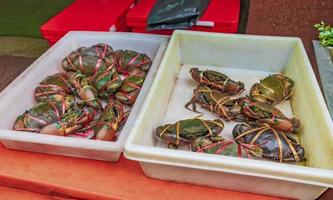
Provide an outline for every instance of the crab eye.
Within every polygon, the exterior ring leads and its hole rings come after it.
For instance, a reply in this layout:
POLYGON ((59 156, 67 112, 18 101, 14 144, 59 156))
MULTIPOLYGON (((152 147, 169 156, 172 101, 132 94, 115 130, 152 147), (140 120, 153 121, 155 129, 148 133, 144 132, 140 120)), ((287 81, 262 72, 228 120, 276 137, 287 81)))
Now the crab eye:
POLYGON ((209 100, 206 96, 202 95, 204 96, 201 96, 201 100, 205 102, 209 102, 209 100))

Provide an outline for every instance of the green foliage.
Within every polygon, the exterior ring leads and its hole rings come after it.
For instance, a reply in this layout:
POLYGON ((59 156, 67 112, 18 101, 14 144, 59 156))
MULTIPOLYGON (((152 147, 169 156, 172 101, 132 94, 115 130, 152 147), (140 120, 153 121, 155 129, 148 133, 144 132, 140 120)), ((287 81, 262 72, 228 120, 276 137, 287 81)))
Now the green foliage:
POLYGON ((329 25, 324 25, 326 24, 322 21, 323 22, 314 25, 314 26, 319 32, 319 37, 321 45, 321 46, 326 47, 330 46, 331 48, 333 45, 333 27, 332 27, 329 25))

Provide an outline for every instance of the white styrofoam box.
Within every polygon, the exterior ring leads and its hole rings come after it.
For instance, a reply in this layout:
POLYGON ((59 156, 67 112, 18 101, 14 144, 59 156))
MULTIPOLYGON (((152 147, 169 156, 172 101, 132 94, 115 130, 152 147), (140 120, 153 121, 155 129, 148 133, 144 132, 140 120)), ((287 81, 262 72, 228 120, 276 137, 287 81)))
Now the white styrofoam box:
POLYGON ((112 161, 118 160, 121 153, 124 149, 124 143, 136 119, 155 76, 169 39, 167 36, 144 34, 113 32, 96 32, 74 31, 67 34, 46 52, 13 81, 0 95, 0 140, 7 148, 12 149, 62 155, 92 159, 112 161), (42 80, 48 76, 61 71, 64 71, 61 66, 61 61, 71 52, 82 46, 90 46, 98 43, 105 43, 110 45, 114 50, 123 49, 134 50, 146 54, 151 58, 153 62, 139 95, 129 117, 120 134, 118 140, 114 142, 83 139, 57 136, 47 135, 11 130, 17 116, 21 114, 26 110, 32 107, 35 103, 33 96, 34 90, 42 80))
MULTIPOLYGON (((299 38, 288 37, 258 36, 187 31, 174 31, 157 73, 156 77, 125 145, 125 157, 139 161, 146 175, 155 178, 237 190, 291 198, 306 199, 315 199, 329 187, 333 187, 333 125, 303 45, 299 38), (176 150, 166 148, 165 143, 155 136, 155 129, 160 125, 187 118, 192 118, 199 115, 183 108, 185 104, 190 100, 193 89, 199 84, 192 80, 188 71, 191 66, 203 69, 212 69, 225 73, 235 80, 244 81, 246 89, 244 96, 253 83, 272 73, 282 73, 292 78, 295 82, 296 91, 290 102, 283 102, 287 105, 282 109, 288 113, 289 117, 293 115, 302 122, 298 136, 301 144, 305 149, 307 161, 306 166, 263 160, 242 158, 193 152, 184 147, 176 150)), ((222 132, 222 136, 230 139, 233 125, 228 122, 222 132)), ((210 118, 216 118, 216 116, 198 107, 204 114, 203 119, 210 118)))

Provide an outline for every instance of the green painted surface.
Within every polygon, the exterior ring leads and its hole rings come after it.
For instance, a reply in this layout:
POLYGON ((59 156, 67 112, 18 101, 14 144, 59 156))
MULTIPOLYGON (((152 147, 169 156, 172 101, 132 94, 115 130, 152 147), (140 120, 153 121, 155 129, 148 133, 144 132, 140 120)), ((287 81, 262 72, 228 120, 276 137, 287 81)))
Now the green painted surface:
POLYGON ((62 10, 75 0, 0 0, 0 36, 18 36, 37 37, 41 37, 39 29, 42 24, 62 10))

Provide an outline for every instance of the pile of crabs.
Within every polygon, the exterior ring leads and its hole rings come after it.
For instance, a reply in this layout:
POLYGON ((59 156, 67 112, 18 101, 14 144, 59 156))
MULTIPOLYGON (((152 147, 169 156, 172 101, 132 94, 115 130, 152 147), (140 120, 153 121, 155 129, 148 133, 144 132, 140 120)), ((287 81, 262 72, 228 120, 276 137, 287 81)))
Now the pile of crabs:
POLYGON ((205 109, 214 113, 219 117, 227 121, 233 120, 241 123, 234 126, 232 133, 234 140, 228 140, 219 135, 225 126, 221 119, 209 120, 198 118, 181 120, 173 124, 168 124, 157 127, 156 131, 156 135, 163 140, 168 141, 168 148, 176 148, 181 144, 190 144, 191 151, 248 158, 264 158, 283 162, 287 161, 296 162, 305 161, 304 149, 294 137, 300 126, 300 121, 295 118, 288 118, 275 106, 284 101, 290 99, 294 92, 294 81, 291 79, 281 74, 274 74, 267 77, 252 86, 248 95, 240 98, 240 94, 245 90, 242 82, 233 80, 222 73, 210 70, 202 71, 197 68, 193 68, 189 71, 192 77, 199 84, 193 92, 193 97, 184 107, 197 113, 196 104, 200 105, 205 109))
POLYGON ((85 138, 110 141, 116 141, 120 129, 124 124, 139 93, 152 62, 148 56, 131 50, 120 50, 114 51, 109 45, 100 43, 89 47, 82 47, 72 52, 65 58, 61 62, 62 67, 65 71, 48 76, 35 88, 34 95, 36 103, 33 107, 27 110, 21 115, 17 117, 13 127, 14 130, 36 132, 43 134, 62 136, 84 137, 85 138))

